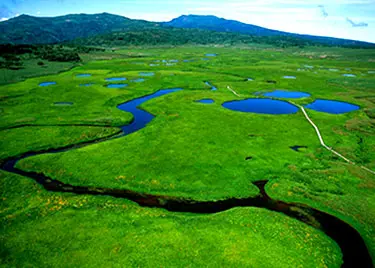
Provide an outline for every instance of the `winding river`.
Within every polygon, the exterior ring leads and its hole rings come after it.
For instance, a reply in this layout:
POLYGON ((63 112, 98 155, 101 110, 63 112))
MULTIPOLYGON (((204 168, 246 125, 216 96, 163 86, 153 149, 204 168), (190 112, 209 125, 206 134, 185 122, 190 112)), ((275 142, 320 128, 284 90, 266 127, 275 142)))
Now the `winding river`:
POLYGON ((170 89, 160 90, 150 95, 135 99, 118 106, 121 110, 132 113, 134 117, 133 121, 129 124, 121 127, 122 133, 114 136, 64 147, 57 149, 53 149, 36 152, 29 152, 17 157, 10 158, 4 161, 1 167, 5 171, 31 178, 43 186, 46 190, 54 192, 68 192, 78 194, 101 195, 105 195, 132 200, 141 206, 163 208, 172 212, 180 212, 203 213, 207 214, 220 212, 237 207, 254 207, 263 208, 281 213, 303 222, 320 230, 333 239, 341 248, 343 255, 343 263, 342 267, 373 267, 372 260, 364 241, 360 235, 355 229, 345 222, 331 215, 307 206, 303 204, 293 203, 288 203, 272 199, 266 192, 265 187, 269 181, 258 181, 253 183, 260 189, 260 194, 254 197, 240 199, 234 198, 212 202, 204 202, 174 197, 148 194, 135 192, 130 190, 112 189, 69 185, 35 172, 27 172, 16 168, 15 165, 20 160, 33 156, 48 153, 58 153, 88 146, 92 144, 97 143, 131 134, 145 127, 155 116, 139 108, 142 103, 154 98, 175 92, 182 89, 170 89))

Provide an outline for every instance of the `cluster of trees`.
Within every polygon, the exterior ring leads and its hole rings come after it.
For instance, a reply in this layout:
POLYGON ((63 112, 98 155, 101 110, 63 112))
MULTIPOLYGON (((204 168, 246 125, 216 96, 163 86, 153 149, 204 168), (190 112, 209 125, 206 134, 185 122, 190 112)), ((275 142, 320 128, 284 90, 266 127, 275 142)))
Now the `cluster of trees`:
POLYGON ((43 60, 47 61, 70 62, 77 62, 81 61, 78 53, 89 53, 95 51, 104 51, 104 49, 92 48, 88 47, 76 46, 54 45, 22 45, 7 44, 3 45, 0 45, 0 68, 14 69, 18 69, 22 68, 24 60, 33 59, 40 59, 37 64, 41 66, 44 65, 43 60))
POLYGON ((290 37, 291 36, 256 36, 234 33, 219 32, 196 29, 170 28, 162 28, 146 29, 134 31, 116 32, 104 35, 95 36, 87 38, 74 40, 71 44, 101 46, 119 46, 158 45, 179 45, 200 44, 204 45, 215 44, 231 45, 238 44, 268 44, 280 47, 290 47, 294 46, 303 47, 309 45, 316 45, 313 41, 290 37))

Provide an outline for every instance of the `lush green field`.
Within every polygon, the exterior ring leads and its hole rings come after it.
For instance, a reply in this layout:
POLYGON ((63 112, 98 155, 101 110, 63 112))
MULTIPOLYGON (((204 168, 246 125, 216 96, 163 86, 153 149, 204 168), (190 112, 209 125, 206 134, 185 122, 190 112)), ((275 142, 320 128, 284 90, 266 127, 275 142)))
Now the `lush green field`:
MULTIPOLYGON (((308 110, 309 115, 319 127, 327 144, 357 163, 375 170, 375 141, 374 122, 375 75, 368 72, 375 69, 375 51, 368 50, 331 49, 289 50, 234 48, 189 47, 161 49, 142 48, 118 50, 109 55, 113 60, 93 61, 58 75, 34 78, 15 84, 0 87, 2 120, 0 124, 2 141, 0 159, 18 155, 27 151, 58 147, 111 135, 117 132, 115 127, 131 122, 132 116, 115 108, 120 103, 152 93, 159 89, 179 87, 185 89, 147 102, 141 107, 157 116, 147 127, 131 135, 63 153, 42 155, 21 160, 16 166, 25 170, 41 172, 52 178, 74 185, 101 187, 209 201, 256 196, 259 190, 250 182, 264 179, 271 180, 266 191, 275 199, 303 203, 336 216, 354 226, 363 237, 374 259, 375 255, 375 208, 374 175, 356 166, 345 163, 320 146, 316 133, 301 112, 290 115, 263 115, 230 111, 220 106, 225 101, 254 97, 256 92, 280 89, 308 92, 312 97, 292 101, 304 105, 320 98, 346 101, 359 105, 361 110, 341 115, 332 115, 308 110), (123 89, 105 88, 107 77, 138 78, 140 72, 156 72, 143 83, 125 82, 130 86, 123 89), (212 98, 216 103, 208 105, 195 102, 204 98, 212 98), (302 153, 289 149, 293 145, 308 146, 302 153), (37 86, 44 81, 56 81, 56 85, 45 87, 37 86), (180 60, 177 64, 168 66, 160 60, 180 60), (54 102, 73 102, 73 106, 55 106, 54 102), (213 92, 203 81, 209 81, 219 89, 213 92), (79 73, 91 73, 93 77, 77 78, 79 73), (286 75, 295 75, 295 80, 282 79, 286 75), (346 73, 356 74, 356 78, 342 77, 346 73), (235 96, 226 86, 233 88, 241 97, 235 96), (218 57, 206 57, 205 53, 217 53, 218 57), (94 83, 88 87, 79 87, 83 83, 94 83), (340 69, 334 73, 330 68, 340 69), (128 56, 140 58, 121 58, 128 56)), ((335 267, 341 264, 339 248, 325 235, 284 215, 253 208, 240 208, 213 215, 176 214, 162 210, 141 208, 124 200, 90 196, 79 197, 68 194, 47 193, 28 179, 2 172, 3 195, 2 222, 2 260, 10 266, 39 265, 51 266, 84 264, 102 266, 109 262, 129 266, 216 266, 335 267)))

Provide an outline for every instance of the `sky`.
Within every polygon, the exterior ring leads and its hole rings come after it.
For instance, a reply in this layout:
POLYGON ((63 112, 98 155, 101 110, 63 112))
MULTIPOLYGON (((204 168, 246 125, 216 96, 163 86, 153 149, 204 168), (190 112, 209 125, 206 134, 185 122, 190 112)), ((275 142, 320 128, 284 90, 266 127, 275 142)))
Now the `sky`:
POLYGON ((227 0, 148 0, 27 0, 0 0, 0 21, 5 20, 23 14, 45 17, 82 13, 92 14, 106 12, 123 16, 134 19, 143 19, 151 21, 168 21, 181 15, 195 14, 200 15, 214 15, 227 19, 231 19, 272 29, 296 33, 344 38, 371 42, 375 43, 375 0, 246 0, 242 1, 238 0, 231 1, 227 0))

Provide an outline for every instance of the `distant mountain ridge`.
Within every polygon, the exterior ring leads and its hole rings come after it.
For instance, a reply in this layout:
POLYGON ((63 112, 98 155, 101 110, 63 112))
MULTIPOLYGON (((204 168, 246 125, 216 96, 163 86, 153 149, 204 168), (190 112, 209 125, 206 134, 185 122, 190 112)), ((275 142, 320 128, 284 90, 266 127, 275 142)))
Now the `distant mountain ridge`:
POLYGON ((0 23, 0 44, 51 44, 69 42, 78 39, 80 44, 84 44, 86 38, 88 43, 92 42, 100 46, 102 40, 103 45, 116 44, 124 45, 131 44, 140 44, 144 45, 151 44, 172 44, 176 45, 185 44, 230 44, 239 43, 248 44, 252 42, 257 43, 273 44, 277 46, 298 46, 324 44, 332 46, 375 47, 375 44, 365 42, 334 38, 295 34, 265 28, 232 20, 228 20, 214 16, 186 15, 181 16, 168 22, 152 22, 141 20, 134 20, 121 16, 105 13, 91 15, 85 14, 77 14, 54 17, 35 17, 27 15, 22 15, 0 23), (164 35, 169 41, 164 42, 159 38, 164 35), (143 34, 152 34, 147 37, 142 37, 143 34), (175 29, 186 29, 181 32, 175 29))
POLYGON ((315 36, 311 35, 298 34, 274 30, 250 24, 248 24, 233 20, 229 20, 210 15, 183 15, 168 22, 163 23, 164 26, 176 27, 179 28, 202 29, 223 32, 232 32, 251 35, 264 36, 285 36, 299 38, 329 45, 352 46, 362 46, 375 47, 375 44, 372 43, 339 38, 315 36))
POLYGON ((104 13, 91 15, 85 14, 77 14, 54 17, 35 17, 27 15, 22 15, 0 23, 0 43, 29 44, 43 44, 58 43, 72 40, 76 38, 83 38, 115 31, 125 31, 130 29, 154 27, 160 24, 138 20, 134 20, 121 16, 104 13))

